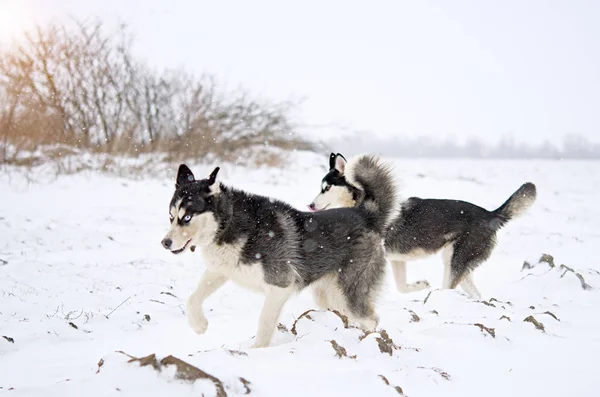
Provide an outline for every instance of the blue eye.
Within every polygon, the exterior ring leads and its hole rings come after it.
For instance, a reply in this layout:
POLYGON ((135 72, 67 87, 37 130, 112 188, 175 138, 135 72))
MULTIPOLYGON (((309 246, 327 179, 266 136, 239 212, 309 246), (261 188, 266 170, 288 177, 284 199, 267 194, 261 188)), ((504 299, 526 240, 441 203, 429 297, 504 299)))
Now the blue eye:
POLYGON ((192 217, 192 216, 188 214, 189 215, 185 215, 183 219, 183 222, 188 223, 191 221, 192 217))

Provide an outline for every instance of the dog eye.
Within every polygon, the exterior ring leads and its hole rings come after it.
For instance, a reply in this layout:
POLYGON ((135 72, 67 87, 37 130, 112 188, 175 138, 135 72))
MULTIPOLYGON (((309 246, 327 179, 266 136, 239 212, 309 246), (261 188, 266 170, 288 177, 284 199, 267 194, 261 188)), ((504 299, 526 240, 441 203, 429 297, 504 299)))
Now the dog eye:
POLYGON ((169 214, 169 218, 170 222, 173 222, 174 218, 172 214, 169 214))
POLYGON ((326 192, 330 190, 332 185, 327 185, 324 190, 324 192, 326 192))
POLYGON ((183 222, 187 223, 190 222, 191 218, 192 220, 192 216, 188 214, 189 215, 185 215, 183 219, 183 222))

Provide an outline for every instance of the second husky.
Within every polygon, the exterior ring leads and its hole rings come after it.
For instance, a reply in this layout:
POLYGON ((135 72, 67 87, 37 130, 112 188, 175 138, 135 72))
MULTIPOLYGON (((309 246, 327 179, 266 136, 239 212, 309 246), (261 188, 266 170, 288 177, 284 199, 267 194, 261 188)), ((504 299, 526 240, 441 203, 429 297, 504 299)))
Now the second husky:
MULTIPOLYGON (((495 246, 497 231, 509 221, 524 213, 536 200, 536 186, 531 183, 525 183, 503 204, 495 210, 491 211, 464 201, 454 200, 410 198, 402 203, 400 215, 390 226, 385 239, 386 256, 390 260, 397 288, 401 292, 417 291, 428 287, 429 283, 425 279, 412 284, 406 284, 406 261, 425 257, 443 250, 444 268, 443 288, 455 288, 459 285, 473 298, 479 298, 480 294, 472 279, 471 272, 489 257, 495 246)), ((341 154, 331 153, 329 171, 322 180, 321 191, 309 206, 310 210, 317 211, 329 208, 358 206, 368 196, 363 187, 355 185, 352 181, 356 178, 354 170, 348 170, 346 160, 341 154)), ((367 187, 372 191, 388 188, 380 184, 373 184, 367 187)), ((370 168, 362 178, 366 178, 378 170, 370 168)), ((371 179, 378 182, 382 180, 371 179)))
POLYGON ((374 156, 362 156, 351 160, 346 167, 348 175, 356 175, 353 183, 364 187, 365 197, 358 206, 317 213, 301 212, 278 200, 241 191, 222 184, 217 179, 219 168, 215 169, 208 178, 196 180, 191 170, 183 164, 179 167, 174 194, 169 206, 170 228, 161 245, 176 255, 199 246, 204 258, 206 269, 196 289, 188 299, 187 308, 188 321, 192 329, 200 334, 206 331, 208 323, 203 311, 203 302, 229 279, 266 295, 261 314, 254 347, 264 347, 270 343, 282 308, 291 294, 311 285, 317 305, 324 309, 337 309, 366 330, 374 330, 379 320, 374 307, 385 273, 386 263, 382 237, 399 210, 397 192, 390 168, 374 156), (371 186, 383 187, 372 191, 371 186))

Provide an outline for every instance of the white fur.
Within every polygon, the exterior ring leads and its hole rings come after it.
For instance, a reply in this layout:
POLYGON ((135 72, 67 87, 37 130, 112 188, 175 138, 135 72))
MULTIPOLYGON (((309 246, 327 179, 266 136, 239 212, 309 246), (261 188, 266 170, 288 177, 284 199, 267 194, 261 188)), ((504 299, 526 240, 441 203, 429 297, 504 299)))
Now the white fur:
MULTIPOLYGON (((218 225, 212 213, 204 213, 193 217, 189 226, 180 226, 173 222, 167 236, 175 242, 187 241, 189 235, 193 245, 197 245, 201 250, 207 268, 196 289, 189 297, 187 303, 187 314, 189 326, 197 333, 202 335, 209 325, 203 311, 203 304, 206 299, 217 290, 228 280, 232 280, 242 286, 265 294, 265 300, 259 321, 256 339, 253 347, 263 347, 268 346, 271 340, 281 311, 285 303, 296 290, 296 284, 292 282, 288 288, 281 288, 267 284, 264 279, 263 269, 261 263, 247 264, 240 264, 241 252, 245 244, 243 240, 239 241, 234 244, 215 244, 215 238, 218 225)), ((280 219, 284 226, 290 227, 291 220, 280 219)), ((173 208, 170 213, 180 212, 173 208)))
MULTIPOLYGON (((441 286, 445 289, 450 289, 452 286, 452 281, 451 262, 454 250, 453 243, 446 245, 442 251, 444 267, 443 285, 441 286)), ((474 299, 478 299, 482 296, 474 284, 472 270, 470 273, 466 274, 460 282, 461 288, 468 294, 470 298, 474 299)))
POLYGON ((514 219, 519 217, 529 209, 536 200, 536 196, 532 196, 525 194, 518 198, 519 199, 514 200, 508 205, 507 212, 510 213, 512 218, 514 219))
POLYGON ((389 183, 393 185, 389 187, 392 193, 391 202, 391 208, 384 227, 389 226, 400 214, 401 209, 400 198, 397 194, 399 190, 397 182, 393 175, 393 168, 388 164, 383 162, 380 158, 374 157, 376 166, 372 168, 356 170, 361 164, 361 159, 370 155, 363 154, 354 157, 346 163, 344 175, 347 183, 348 183, 359 189, 364 191, 364 187, 358 181, 356 175, 357 172, 361 172, 362 178, 375 178, 376 176, 368 173, 378 173, 385 172, 390 176, 389 183))
POLYGON ((203 311, 203 302, 224 284, 228 279, 227 277, 221 274, 207 270, 204 273, 195 291, 190 296, 187 301, 187 316, 189 325, 196 333, 201 334, 205 332, 208 326, 208 322, 203 311))
POLYGON ((340 173, 344 174, 346 164, 347 164, 346 160, 341 156, 336 156, 335 161, 335 169, 339 171, 340 173))
POLYGON ((410 261, 420 259, 430 256, 436 252, 430 252, 426 251, 421 248, 417 248, 405 254, 397 253, 393 253, 387 252, 385 257, 389 260, 396 261, 405 261, 403 262, 410 261))
POLYGON ((453 242, 444 247, 442 251, 444 270, 443 280, 442 284, 442 288, 447 289, 451 288, 452 281, 451 262, 454 250, 453 242))
POLYGON ((177 217, 183 217, 185 213, 185 209, 172 207, 171 211, 171 215, 175 214, 173 223, 171 222, 170 228, 165 237, 172 240, 172 245, 171 250, 175 251, 181 249, 189 241, 188 247, 192 245, 201 245, 214 240, 218 225, 212 213, 205 213, 194 216, 187 225, 179 225, 177 221, 177 217))
POLYGON ((215 195, 220 193, 221 191, 221 186, 218 176, 215 181, 212 185, 209 186, 210 194, 211 195, 215 195))
POLYGON ((267 347, 271 341, 275 328, 283 307, 291 295, 296 291, 292 284, 289 288, 281 288, 274 286, 270 286, 265 292, 265 301, 260 315, 258 329, 255 342, 253 346, 255 348, 267 347))
POLYGON ((344 207, 354 207, 356 203, 353 199, 351 192, 347 188, 343 186, 337 186, 333 185, 326 191, 317 195, 313 201, 316 210, 320 210, 344 207))
POLYGON ((464 277, 460 284, 463 290, 468 294, 471 299, 480 299, 481 295, 474 283, 472 276, 472 272, 464 276, 464 277))
POLYGON ((397 260, 392 260, 391 262, 392 270, 397 288, 399 292, 403 293, 407 293, 419 291, 430 287, 429 281, 425 280, 419 280, 414 283, 410 284, 407 283, 406 268, 406 262, 397 260))
POLYGON ((346 299, 341 289, 337 283, 337 274, 330 274, 322 277, 316 281, 311 285, 313 297, 320 309, 334 309, 348 316, 349 321, 358 323, 361 329, 365 331, 374 331, 378 322, 378 318, 358 318, 351 315, 346 303, 346 299))

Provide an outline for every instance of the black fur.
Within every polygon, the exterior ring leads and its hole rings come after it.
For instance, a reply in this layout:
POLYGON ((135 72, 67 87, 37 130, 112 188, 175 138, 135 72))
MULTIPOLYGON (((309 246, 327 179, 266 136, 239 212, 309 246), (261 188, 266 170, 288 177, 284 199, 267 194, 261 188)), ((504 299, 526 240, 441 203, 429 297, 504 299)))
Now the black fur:
POLYGON ((210 193, 214 178, 185 182, 191 172, 182 164, 178 178, 178 186, 171 201, 172 206, 180 200, 187 213, 194 215, 209 211, 213 214, 218 224, 218 229, 213 243, 220 245, 243 243, 240 266, 261 263, 266 283, 280 287, 286 287, 295 282, 300 289, 305 287, 327 274, 336 275, 338 285, 343 292, 352 315, 363 318, 375 318, 374 302, 384 277, 386 264, 382 242, 383 236, 367 226, 368 215, 362 208, 344 208, 314 213, 298 211, 286 203, 262 196, 248 193, 220 184, 220 193, 214 194, 210 193))
MULTIPOLYGON (((536 186, 531 183, 525 183, 503 204, 496 210, 490 211, 470 203, 457 200, 410 198, 402 203, 400 214, 388 228, 385 237, 385 246, 387 254, 408 255, 415 252, 434 254, 450 244, 454 247, 451 259, 451 287, 455 288, 465 275, 489 258, 495 246, 497 231, 511 219, 517 216, 532 204, 536 196, 536 186)), ((337 170, 331 167, 337 157, 342 155, 332 153, 330 157, 330 170, 321 183, 347 187, 360 207, 362 200, 368 199, 368 195, 361 196, 355 187, 337 170)), ((367 180, 371 181, 370 191, 377 191, 383 187, 370 176, 367 180)), ((355 177, 360 178, 360 171, 355 177)))

